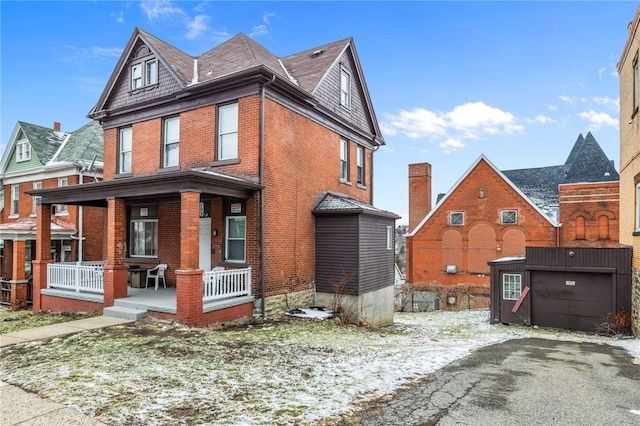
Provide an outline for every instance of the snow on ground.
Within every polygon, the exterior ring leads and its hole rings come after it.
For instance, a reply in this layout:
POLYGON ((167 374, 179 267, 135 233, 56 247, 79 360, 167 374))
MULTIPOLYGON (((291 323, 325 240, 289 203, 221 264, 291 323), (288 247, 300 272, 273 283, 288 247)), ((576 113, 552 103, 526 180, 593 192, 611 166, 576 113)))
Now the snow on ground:
POLYGON ((327 424, 356 410, 359 405, 375 398, 387 396, 481 347, 508 340, 532 337, 620 346, 629 352, 630 357, 640 357, 640 340, 605 337, 585 333, 514 326, 490 325, 488 310, 479 311, 412 313, 397 314, 394 325, 375 330, 335 324, 332 320, 318 321, 297 319, 220 331, 193 329, 169 323, 149 321, 87 332, 68 337, 10 347, 0 351, 4 361, 0 379, 76 408, 109 424, 191 424, 252 425, 327 424))

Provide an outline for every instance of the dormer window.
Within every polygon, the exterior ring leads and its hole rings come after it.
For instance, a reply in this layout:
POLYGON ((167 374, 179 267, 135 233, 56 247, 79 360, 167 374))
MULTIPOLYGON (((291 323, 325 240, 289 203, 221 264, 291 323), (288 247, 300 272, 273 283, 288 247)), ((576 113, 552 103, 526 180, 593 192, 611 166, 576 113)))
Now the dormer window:
POLYGON ((350 75, 345 69, 341 69, 340 98, 340 102, 341 106, 346 107, 344 108, 350 109, 351 105, 350 103, 351 99, 351 84, 350 79, 351 81, 350 75))
POLYGON ((16 147, 16 162, 20 162, 30 160, 30 156, 31 152, 30 145, 29 141, 27 139, 23 139, 18 141, 16 147))

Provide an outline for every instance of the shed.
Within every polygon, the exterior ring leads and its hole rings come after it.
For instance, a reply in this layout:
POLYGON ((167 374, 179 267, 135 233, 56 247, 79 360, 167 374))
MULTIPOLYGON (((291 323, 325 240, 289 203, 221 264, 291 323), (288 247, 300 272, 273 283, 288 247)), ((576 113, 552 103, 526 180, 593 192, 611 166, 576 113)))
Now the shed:
POLYGON ((339 309, 349 317, 349 322, 358 322, 363 320, 372 325, 383 325, 392 323, 394 311, 395 257, 395 220, 400 218, 396 214, 379 209, 341 194, 327 192, 319 199, 313 211, 315 218, 315 269, 316 303, 334 309, 339 309))
POLYGON ((491 270, 491 292, 490 323, 520 324, 588 331, 602 331, 603 324, 613 320, 617 314, 626 315, 630 313, 631 297, 631 265, 632 251, 631 247, 605 248, 576 248, 526 247, 526 257, 497 259, 489 263, 491 270))

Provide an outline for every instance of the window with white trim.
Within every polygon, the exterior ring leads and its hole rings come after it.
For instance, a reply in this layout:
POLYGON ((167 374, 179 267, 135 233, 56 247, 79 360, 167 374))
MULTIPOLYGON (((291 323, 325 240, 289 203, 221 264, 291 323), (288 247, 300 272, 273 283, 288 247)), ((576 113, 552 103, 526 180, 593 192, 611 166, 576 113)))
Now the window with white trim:
POLYGON ((394 245, 394 231, 392 226, 387 226, 386 229, 386 249, 388 250, 392 250, 394 245))
POLYGON ((636 115, 640 106, 640 78, 639 59, 638 55, 637 53, 633 63, 633 103, 632 118, 636 115))
POLYGON ((517 219, 517 210, 503 210, 500 212, 501 224, 516 224, 518 223, 517 219))
MULTIPOLYGON (((32 196, 32 214, 34 217, 37 213, 37 201, 39 196, 32 196)), ((40 181, 36 181, 38 182, 33 182, 33 189, 42 189, 42 182, 40 181)))
POLYGON ((340 141, 340 180, 345 182, 349 182, 349 172, 348 174, 349 166, 349 147, 348 140, 341 138, 340 141))
POLYGON ((640 232, 640 183, 639 181, 636 185, 636 192, 635 207, 636 205, 635 230, 636 232, 640 232))
POLYGON ((357 183, 360 185, 365 185, 365 165, 364 148, 359 146, 357 148, 357 183))
POLYGON ((349 73, 345 69, 341 69, 340 90, 340 102, 341 106, 346 107, 344 108, 350 109, 351 105, 351 77, 349 73))
POLYGON ((19 213, 19 193, 20 195, 19 185, 12 185, 11 188, 11 200, 10 215, 13 216, 17 216, 19 213))
POLYGON ((130 221, 130 256, 135 257, 157 257, 158 249, 158 219, 137 219, 130 221))
POLYGON ((225 248, 225 259, 229 262, 246 262, 246 216, 226 216, 226 230, 225 237, 226 235, 225 248))
MULTIPOLYGON (((68 213, 68 209, 66 204, 59 204, 58 207, 56 214, 66 214, 68 213)), ((58 181, 58 187, 64 187, 68 186, 68 179, 69 178, 65 177, 63 178, 59 178, 58 181)))
POLYGON ((512 274, 504 273, 503 276, 503 300, 517 300, 520 298, 522 290, 521 282, 522 278, 521 274, 512 274))
POLYGON ((157 84, 158 80, 158 62, 156 58, 152 58, 136 63, 131 66, 131 91, 136 90, 157 84))
POLYGON ((119 136, 119 144, 118 173, 131 173, 132 147, 132 128, 130 127, 120 129, 119 136))
POLYGON ((223 105, 218 108, 218 151, 217 156, 219 160, 235 159, 238 158, 238 103, 232 103, 234 104, 223 105))
POLYGON ((31 153, 31 149, 29 141, 27 139, 23 139, 18 141, 16 145, 16 162, 20 162, 30 160, 31 153))
POLYGON ((164 120, 164 130, 163 134, 164 142, 163 141, 164 148, 163 150, 164 154, 163 167, 171 167, 179 165, 179 148, 180 126, 180 121, 179 117, 173 117, 164 120))
POLYGON ((452 226, 463 226, 464 224, 464 212, 450 212, 449 215, 449 225, 452 226))

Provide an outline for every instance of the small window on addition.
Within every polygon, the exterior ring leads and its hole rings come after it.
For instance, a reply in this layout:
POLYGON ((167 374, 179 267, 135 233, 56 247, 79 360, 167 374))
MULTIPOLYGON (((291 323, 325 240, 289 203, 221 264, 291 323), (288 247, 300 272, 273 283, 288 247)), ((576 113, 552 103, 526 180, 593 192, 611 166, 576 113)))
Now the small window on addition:
POLYGON ((450 212, 449 217, 449 225, 454 226, 463 226, 464 224, 464 212, 450 212))
POLYGON ((517 224, 517 210, 502 210, 501 213, 501 224, 517 224))

